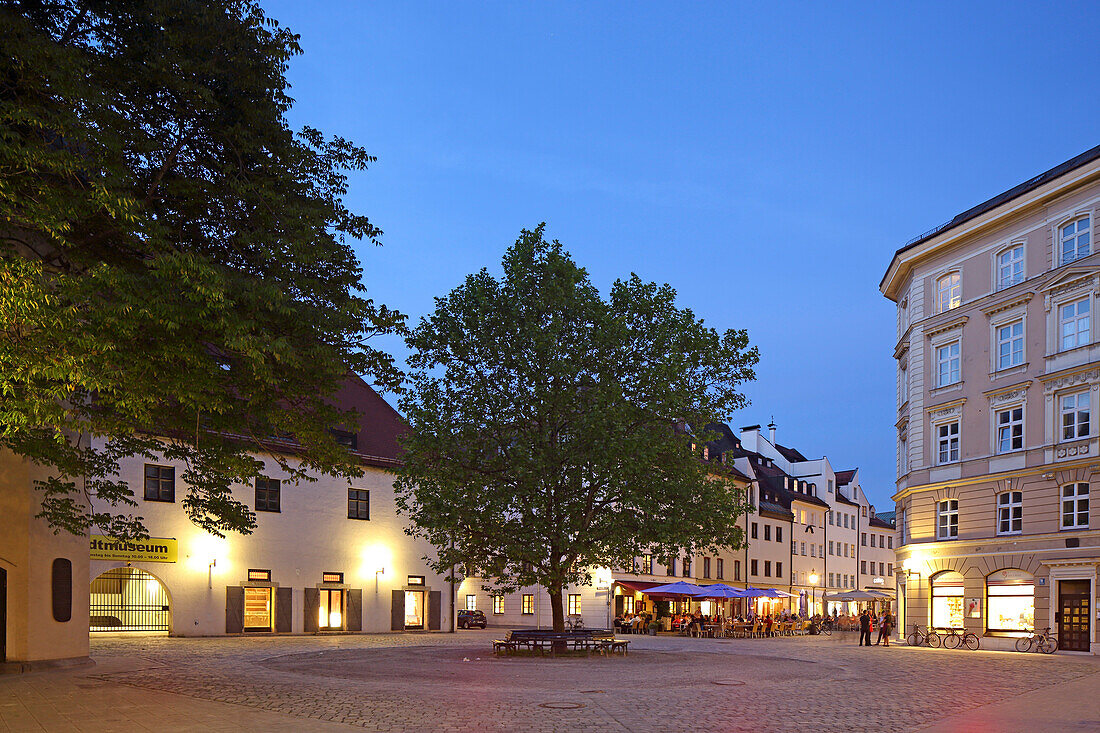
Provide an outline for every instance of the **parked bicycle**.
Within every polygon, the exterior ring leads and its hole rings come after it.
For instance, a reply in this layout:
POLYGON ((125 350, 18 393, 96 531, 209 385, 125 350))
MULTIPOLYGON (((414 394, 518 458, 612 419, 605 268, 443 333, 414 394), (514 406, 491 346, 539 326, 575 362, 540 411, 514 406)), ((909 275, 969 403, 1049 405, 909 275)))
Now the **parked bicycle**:
POLYGON ((1058 641, 1055 635, 1051 631, 1051 627, 1046 627, 1041 634, 1032 633, 1025 637, 1019 638, 1016 642, 1015 647, 1017 651, 1025 653, 1033 649, 1039 652, 1050 654, 1057 650, 1058 646, 1058 641))
POLYGON ((914 646, 926 645, 933 648, 938 648, 941 642, 938 634, 931 629, 915 625, 914 630, 906 639, 908 645, 914 646))
POLYGON ((961 635, 957 629, 948 629, 942 639, 943 646, 948 649, 952 649, 957 648, 961 645, 971 650, 978 650, 980 643, 979 637, 972 632, 967 632, 961 635))
POLYGON ((818 627, 821 634, 826 635, 831 635, 835 627, 835 622, 830 617, 826 616, 821 622, 818 627))

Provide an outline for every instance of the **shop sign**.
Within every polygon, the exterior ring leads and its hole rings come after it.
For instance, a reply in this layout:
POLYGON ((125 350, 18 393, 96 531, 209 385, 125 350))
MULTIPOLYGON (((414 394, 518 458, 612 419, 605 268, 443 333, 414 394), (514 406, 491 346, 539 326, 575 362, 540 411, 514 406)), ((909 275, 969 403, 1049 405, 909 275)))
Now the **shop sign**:
POLYGON ((120 540, 98 535, 90 535, 90 560, 113 560, 176 563, 178 554, 178 543, 176 539, 168 538, 151 538, 143 540, 120 540))
POLYGON ((322 583, 343 583, 343 578, 344 576, 342 572, 323 572, 322 577, 322 583))
POLYGON ((967 608, 968 612, 967 615, 971 618, 981 618, 981 607, 982 599, 979 597, 972 597, 967 599, 967 608))

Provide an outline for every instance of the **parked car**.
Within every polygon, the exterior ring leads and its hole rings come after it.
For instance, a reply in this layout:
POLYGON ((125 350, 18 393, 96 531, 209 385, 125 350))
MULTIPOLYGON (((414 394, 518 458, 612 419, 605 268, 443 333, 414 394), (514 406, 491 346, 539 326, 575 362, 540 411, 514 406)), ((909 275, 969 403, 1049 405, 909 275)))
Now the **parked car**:
POLYGON ((462 629, 478 627, 482 629, 486 629, 487 621, 485 614, 479 610, 458 610, 457 623, 458 628, 462 629))

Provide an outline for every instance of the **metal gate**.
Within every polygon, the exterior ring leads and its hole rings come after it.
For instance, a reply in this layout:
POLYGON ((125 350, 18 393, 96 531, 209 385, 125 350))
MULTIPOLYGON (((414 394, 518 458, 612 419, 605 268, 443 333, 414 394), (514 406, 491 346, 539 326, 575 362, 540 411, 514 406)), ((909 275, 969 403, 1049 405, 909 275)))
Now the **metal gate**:
POLYGON ((170 615, 169 601, 163 585, 152 575, 138 568, 125 567, 109 570, 100 575, 90 585, 90 632, 165 632, 169 631, 170 615))

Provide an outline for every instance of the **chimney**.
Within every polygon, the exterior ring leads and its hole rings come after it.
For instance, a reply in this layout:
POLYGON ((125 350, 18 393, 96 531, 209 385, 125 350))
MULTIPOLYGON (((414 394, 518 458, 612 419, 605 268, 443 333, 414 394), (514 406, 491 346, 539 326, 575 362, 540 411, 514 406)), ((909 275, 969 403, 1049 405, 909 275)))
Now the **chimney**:
POLYGON ((777 443, 775 441, 776 425, 774 422, 774 416, 768 426, 769 430, 769 440, 773 446, 777 443))

